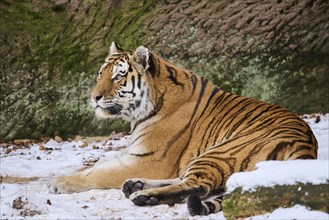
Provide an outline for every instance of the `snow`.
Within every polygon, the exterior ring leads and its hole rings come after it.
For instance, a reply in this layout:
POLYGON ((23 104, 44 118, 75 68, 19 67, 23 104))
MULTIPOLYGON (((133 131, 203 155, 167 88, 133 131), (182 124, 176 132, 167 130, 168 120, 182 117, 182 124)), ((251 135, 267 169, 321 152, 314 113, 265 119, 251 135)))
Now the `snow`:
POLYGON ((306 207, 300 205, 296 205, 290 208, 279 208, 274 211, 271 213, 263 215, 256 216, 249 218, 245 219, 248 220, 262 220, 269 219, 273 220, 278 219, 276 220, 289 219, 303 219, 308 220, 325 219, 329 219, 329 215, 325 213, 317 211, 311 211, 306 208, 306 207))
MULTIPOLYGON (((130 137, 126 136, 119 139, 104 138, 100 141, 90 140, 79 140, 59 142, 51 140, 46 143, 34 144, 29 147, 17 147, 13 145, 5 147, 0 147, 0 154, 1 176, 3 180, 0 186, 1 194, 0 219, 225 219, 222 212, 206 216, 200 216, 190 217, 185 203, 172 206, 164 205, 149 207, 137 207, 132 202, 125 198, 121 190, 116 189, 102 190, 92 190, 80 193, 55 195, 48 192, 47 183, 56 176, 69 175, 84 166, 91 165, 100 158, 117 152, 123 147, 129 146, 130 137), (20 197, 23 208, 13 208, 13 202, 20 197), (32 217, 28 215, 34 213, 32 217)), ((305 120, 309 123, 319 143, 319 159, 312 161, 270 161, 258 163, 255 171, 233 174, 227 185, 229 191, 237 187, 241 187, 245 190, 251 190, 260 185, 271 186, 276 184, 283 185, 295 184, 295 182, 326 183, 329 178, 329 150, 329 114, 319 116, 321 122, 315 123, 315 117, 305 115, 305 120)), ((280 208, 265 215, 251 217, 250 219, 329 219, 329 215, 323 212, 309 210, 303 206, 297 205, 290 208, 280 208)))
POLYGON ((329 182, 329 160, 295 160, 293 161, 269 161, 261 162, 256 164, 256 170, 248 172, 244 172, 236 173, 231 176, 227 182, 227 193, 231 192, 238 187, 242 187, 242 191, 253 191, 259 186, 272 187, 276 185, 295 185, 296 182, 305 183, 320 184, 329 182))

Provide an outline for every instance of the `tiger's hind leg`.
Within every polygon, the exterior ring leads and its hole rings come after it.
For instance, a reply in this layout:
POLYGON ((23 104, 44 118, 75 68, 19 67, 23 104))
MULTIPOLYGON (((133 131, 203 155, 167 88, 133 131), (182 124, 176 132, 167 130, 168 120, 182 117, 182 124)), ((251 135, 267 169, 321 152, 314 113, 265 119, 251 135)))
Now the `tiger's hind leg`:
POLYGON ((164 204, 173 205, 182 201, 190 194, 195 194, 199 196, 202 196, 206 194, 205 190, 200 186, 195 186, 191 187, 184 182, 180 182, 182 183, 162 187, 145 189, 133 193, 128 197, 134 204, 139 206, 164 204))
MULTIPOLYGON (((168 204, 171 205, 181 202, 185 199, 190 195, 193 194, 198 197, 203 198, 211 194, 214 190, 218 190, 223 184, 224 180, 224 169, 226 168, 226 164, 216 159, 213 161, 209 161, 205 162, 203 157, 199 157, 199 158, 195 160, 187 170, 185 174, 182 179, 176 179, 170 183, 174 184, 162 186, 155 184, 148 184, 157 187, 155 188, 150 188, 146 189, 144 188, 141 190, 133 192, 129 195, 129 199, 137 205, 141 206, 148 205, 168 204)), ((127 181, 125 185, 127 186, 131 182, 127 181)), ((151 182, 156 183, 156 181, 152 180, 147 180, 151 182)))

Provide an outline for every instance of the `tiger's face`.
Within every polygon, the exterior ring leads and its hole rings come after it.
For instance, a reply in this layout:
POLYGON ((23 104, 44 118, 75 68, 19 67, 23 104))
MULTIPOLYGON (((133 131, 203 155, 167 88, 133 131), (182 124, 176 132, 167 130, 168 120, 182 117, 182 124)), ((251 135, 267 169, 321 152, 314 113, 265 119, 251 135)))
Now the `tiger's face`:
POLYGON ((91 94, 91 104, 95 109, 96 115, 101 118, 120 117, 129 122, 132 122, 140 120, 146 117, 153 109, 154 107, 151 100, 152 96, 152 89, 150 85, 150 78, 147 73, 147 65, 142 65, 147 63, 149 50, 144 47, 139 47, 134 54, 134 52, 124 52, 115 45, 113 42, 110 48, 110 54, 106 59, 99 71, 96 85, 91 94))

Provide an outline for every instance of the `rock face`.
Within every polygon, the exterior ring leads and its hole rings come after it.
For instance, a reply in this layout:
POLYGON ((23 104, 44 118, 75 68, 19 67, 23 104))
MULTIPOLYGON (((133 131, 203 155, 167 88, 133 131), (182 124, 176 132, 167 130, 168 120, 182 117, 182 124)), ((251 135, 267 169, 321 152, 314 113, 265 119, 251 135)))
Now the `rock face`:
POLYGON ((258 187, 255 191, 249 192, 243 192, 241 188, 238 188, 232 192, 226 195, 223 201, 223 210, 224 214, 227 219, 241 219, 252 216, 265 214, 271 212, 280 207, 291 207, 298 204, 303 205, 313 210, 317 210, 329 213, 329 206, 328 202, 329 194, 329 183, 316 185, 299 183, 295 185, 268 187, 258 187))
POLYGON ((238 94, 261 99, 287 108, 297 113, 328 112, 329 108, 327 86, 329 78, 329 4, 326 0, 266 1, 247 0, 222 1, 162 1, 148 0, 144 1, 122 0, 91 1, 63 0, 19 2, 4 0, 0 2, 0 70, 0 139, 31 138, 59 135, 63 137, 76 134, 93 135, 110 134, 113 130, 128 129, 121 121, 102 121, 95 119, 93 112, 89 106, 89 93, 95 81, 96 74, 106 55, 111 41, 117 41, 123 48, 133 49, 142 43, 174 63, 204 75, 225 90, 238 94))
POLYGON ((324 101, 329 99, 326 83, 329 79, 329 31, 329 3, 325 1, 298 0, 294 1, 274 1, 270 0, 260 1, 255 0, 235 1, 177 1, 159 9, 156 18, 148 20, 145 35, 147 35, 147 43, 173 61, 204 75, 226 90, 239 94, 264 100, 271 103, 280 105, 298 113, 328 111, 329 103, 324 101))

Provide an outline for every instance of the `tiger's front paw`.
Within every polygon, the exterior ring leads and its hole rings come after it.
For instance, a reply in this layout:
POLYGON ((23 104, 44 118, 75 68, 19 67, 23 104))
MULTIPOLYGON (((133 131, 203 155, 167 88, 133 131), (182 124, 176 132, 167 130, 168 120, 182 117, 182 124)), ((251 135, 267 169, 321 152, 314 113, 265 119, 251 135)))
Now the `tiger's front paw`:
POLYGON ((170 206, 174 205, 174 204, 182 202, 185 199, 186 195, 181 191, 176 192, 165 190, 162 189, 164 188, 155 188, 151 189, 146 189, 138 191, 135 192, 130 195, 129 198, 135 205, 142 206, 151 206, 163 204, 166 204, 170 206))
POLYGON ((51 193, 59 194, 66 193, 71 193, 87 191, 87 190, 91 189, 91 187, 87 185, 85 180, 81 177, 77 176, 64 176, 62 177, 58 177, 50 182, 48 185, 48 188, 51 193))
POLYGON ((150 206, 161 204, 159 198, 157 198, 157 197, 145 192, 146 191, 139 191, 130 195, 129 199, 136 205, 141 206, 149 205, 150 206))
POLYGON ((143 190, 144 186, 143 182, 139 181, 141 180, 135 179, 129 179, 131 180, 127 180, 124 184, 123 183, 122 190, 126 198, 130 198, 128 197, 133 193, 138 191, 143 190))

